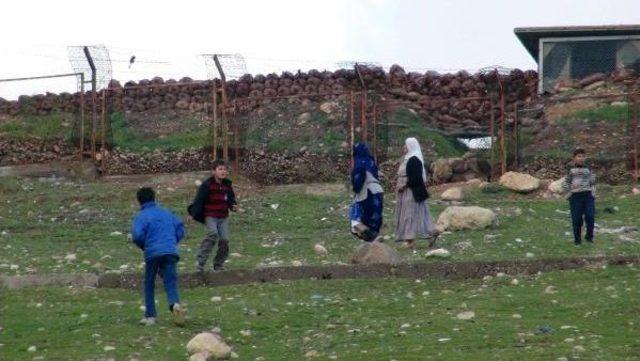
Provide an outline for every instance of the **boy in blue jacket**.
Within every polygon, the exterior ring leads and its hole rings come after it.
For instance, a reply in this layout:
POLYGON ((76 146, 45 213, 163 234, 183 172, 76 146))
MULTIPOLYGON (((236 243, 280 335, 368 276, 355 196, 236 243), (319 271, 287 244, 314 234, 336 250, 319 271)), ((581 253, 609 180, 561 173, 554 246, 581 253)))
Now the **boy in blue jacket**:
POLYGON ((156 312, 154 292, 156 275, 159 274, 163 281, 168 300, 170 310, 174 316, 174 323, 179 326, 184 326, 185 320, 185 312, 180 304, 177 281, 177 270, 176 266, 179 259, 178 244, 185 235, 185 230, 182 221, 171 212, 157 205, 153 189, 145 187, 138 190, 137 198, 141 208, 132 223, 132 241, 144 252, 145 264, 144 287, 145 309, 145 317, 140 323, 146 325, 153 325, 156 321, 156 312))

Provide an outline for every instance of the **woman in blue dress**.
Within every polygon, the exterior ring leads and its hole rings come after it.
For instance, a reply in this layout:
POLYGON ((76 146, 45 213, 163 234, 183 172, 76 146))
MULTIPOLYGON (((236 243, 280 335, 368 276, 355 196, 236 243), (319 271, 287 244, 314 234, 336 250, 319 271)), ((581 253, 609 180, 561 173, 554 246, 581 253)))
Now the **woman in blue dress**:
POLYGON ((371 242, 377 239, 380 239, 379 234, 383 218, 383 189, 379 180, 378 168, 366 144, 362 142, 355 144, 353 149, 354 165, 351 174, 352 189, 354 193, 354 201, 350 210, 351 232, 359 238, 367 242, 371 242))

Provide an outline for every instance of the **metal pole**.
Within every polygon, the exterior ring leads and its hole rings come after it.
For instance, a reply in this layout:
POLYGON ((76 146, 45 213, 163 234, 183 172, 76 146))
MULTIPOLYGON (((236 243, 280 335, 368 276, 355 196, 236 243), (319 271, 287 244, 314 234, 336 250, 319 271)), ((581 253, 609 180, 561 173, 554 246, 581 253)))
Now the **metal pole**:
POLYGON ((377 116, 376 112, 377 108, 377 104, 374 103, 373 106, 372 112, 373 132, 372 144, 374 161, 377 163, 377 116))
POLYGON ((106 119, 106 104, 107 90, 105 89, 102 94, 101 125, 100 156, 100 164, 102 169, 104 169, 103 164, 104 166, 105 150, 106 150, 105 143, 106 131, 105 127, 106 119))
POLYGON ((85 131, 85 117, 84 110, 85 104, 84 95, 85 91, 84 84, 85 84, 84 73, 79 74, 81 78, 80 91, 80 160, 84 159, 84 153, 85 131))
POLYGON ((217 160, 218 156, 217 152, 218 144, 217 134, 218 132, 217 111, 218 113, 217 106, 217 92, 215 84, 215 79, 212 89, 213 94, 212 97, 212 121, 213 143, 212 156, 213 160, 217 160))
POLYGON ((354 95, 352 91, 350 94, 350 142, 351 162, 351 166, 352 168, 354 164, 353 157, 353 153, 352 155, 353 150, 355 134, 354 105, 354 95))
POLYGON ((366 143, 368 138, 367 135, 368 135, 366 111, 367 111, 367 95, 364 91, 361 100, 361 140, 366 143))
POLYGON ((221 110, 222 114, 223 132, 223 158, 227 163, 229 159, 229 124, 227 114, 227 110, 223 103, 223 106, 221 110))
POLYGON ((495 118, 494 108, 495 106, 494 101, 494 97, 493 93, 490 97, 490 122, 489 126, 490 128, 491 142, 490 161, 491 167, 495 167, 495 150, 496 146, 495 141, 495 128, 494 124, 495 122, 495 118))
POLYGON ((96 72, 96 68, 89 50, 86 45, 83 50, 88 62, 91 69, 91 73, 92 94, 91 98, 92 106, 92 123, 91 146, 91 154, 93 159, 95 159, 96 145, 97 112, 96 95, 97 87, 96 72))
POLYGON ((638 137, 637 133, 638 125, 638 99, 634 97, 633 104, 633 146, 633 166, 634 170, 633 177, 633 184, 637 186, 638 182, 638 137))
POLYGON ((237 103, 234 98, 233 104, 233 108, 234 130, 234 173, 238 175, 239 169, 239 127, 238 125, 239 121, 237 115, 237 103))
POLYGON ((518 147, 519 147, 518 140, 518 107, 518 102, 517 100, 514 104, 514 158, 514 171, 518 171, 518 154, 519 156, 518 147))
POLYGON ((501 83, 500 85, 500 99, 501 117, 500 121, 501 121, 500 129, 501 147, 501 176, 506 172, 506 156, 505 133, 505 101, 504 92, 501 83))

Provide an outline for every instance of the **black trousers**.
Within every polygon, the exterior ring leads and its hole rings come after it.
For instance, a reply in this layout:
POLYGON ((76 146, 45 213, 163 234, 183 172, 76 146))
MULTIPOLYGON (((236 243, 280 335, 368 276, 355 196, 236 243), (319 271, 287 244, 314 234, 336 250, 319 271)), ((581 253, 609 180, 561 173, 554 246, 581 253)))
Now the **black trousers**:
POLYGON ((594 237, 595 207, 595 199, 590 191, 580 192, 572 194, 570 198, 569 198, 572 222, 573 226, 574 242, 578 244, 582 242, 582 229, 583 223, 586 223, 586 233, 585 237, 587 241, 592 241, 594 237))

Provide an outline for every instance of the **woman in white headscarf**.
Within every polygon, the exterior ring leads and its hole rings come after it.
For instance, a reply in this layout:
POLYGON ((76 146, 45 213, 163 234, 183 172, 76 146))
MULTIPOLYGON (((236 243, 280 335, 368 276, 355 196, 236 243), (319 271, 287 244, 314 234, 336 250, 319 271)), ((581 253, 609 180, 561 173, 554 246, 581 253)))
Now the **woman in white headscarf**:
POLYGON ((422 152, 419 144, 416 138, 407 138, 405 142, 405 154, 399 168, 396 189, 397 193, 395 237, 397 242, 406 242, 407 247, 411 249, 415 248, 414 241, 417 239, 431 239, 429 246, 433 246, 437 237, 437 233, 426 200, 430 197, 426 187, 427 179, 422 152))

